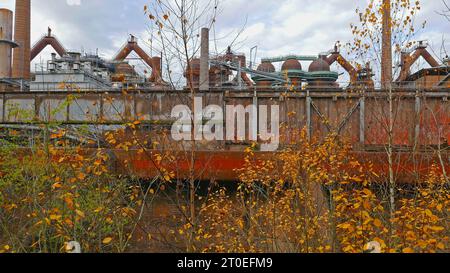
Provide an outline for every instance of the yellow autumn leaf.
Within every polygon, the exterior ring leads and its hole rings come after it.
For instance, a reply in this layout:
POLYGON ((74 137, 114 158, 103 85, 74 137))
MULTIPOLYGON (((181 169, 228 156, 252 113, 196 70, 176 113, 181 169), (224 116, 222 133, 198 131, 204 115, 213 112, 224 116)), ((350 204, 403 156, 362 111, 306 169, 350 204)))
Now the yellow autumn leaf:
POLYGON ((73 226, 73 222, 68 218, 64 220, 64 223, 70 226, 73 226))
POLYGON ((84 212, 83 212, 79 210, 75 210, 76 214, 82 218, 86 217, 85 216, 84 212))
POLYGON ((354 181, 357 182, 362 182, 363 180, 361 178, 357 177, 350 178, 354 181))
POLYGON ((95 208, 94 212, 97 213, 101 212, 103 209, 103 207, 100 207, 96 209, 95 208))
POLYGON ((408 247, 409 248, 405 248, 401 251, 404 253, 414 253, 414 250, 413 249, 408 247))
POLYGON ((239 220, 241 221, 238 221, 238 224, 241 229, 245 228, 244 227, 244 225, 243 221, 239 220))
POLYGON ((95 166, 100 166, 102 164, 102 160, 101 159, 97 159, 94 163, 95 166))
POLYGON ((108 244, 112 242, 112 238, 111 237, 107 237, 103 239, 102 243, 104 244, 108 244))
POLYGON ((52 188, 53 190, 58 189, 62 187, 62 184, 59 182, 55 183, 52 185, 52 188))
POLYGON ((363 205, 364 209, 369 211, 371 209, 370 202, 367 200, 366 199, 363 203, 363 205))
POLYGON ((347 229, 351 227, 351 225, 347 223, 343 224, 342 223, 339 227, 343 229, 347 229))
POLYGON ((442 231, 446 228, 438 226, 437 226, 434 226, 430 227, 431 230, 436 231, 442 231))
POLYGON ((50 220, 57 220, 61 218, 61 216, 53 214, 49 216, 50 218, 50 220))
POLYGON ((87 176, 83 173, 79 173, 77 176, 78 179, 80 180, 84 180, 86 177, 87 176))
POLYGON ((70 209, 73 209, 74 203, 72 198, 68 196, 67 195, 64 199, 65 202, 70 209))
POLYGON ((382 226, 382 222, 378 219, 375 219, 374 221, 374 225, 377 227, 381 227, 382 226))

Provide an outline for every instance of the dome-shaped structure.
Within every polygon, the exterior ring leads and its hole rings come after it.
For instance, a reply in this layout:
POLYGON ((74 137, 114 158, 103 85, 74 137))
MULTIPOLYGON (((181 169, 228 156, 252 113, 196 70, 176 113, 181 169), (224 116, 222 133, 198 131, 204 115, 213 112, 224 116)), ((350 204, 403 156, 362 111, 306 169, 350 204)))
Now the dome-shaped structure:
POLYGON ((263 62, 258 66, 257 71, 265 72, 274 73, 276 70, 273 64, 269 62, 263 62))
POLYGON ((330 66, 323 58, 319 58, 311 63, 309 67, 309 72, 315 72, 330 71, 330 66))
POLYGON ((281 69, 282 71, 291 70, 302 70, 302 67, 300 62, 296 59, 287 59, 283 64, 281 69))

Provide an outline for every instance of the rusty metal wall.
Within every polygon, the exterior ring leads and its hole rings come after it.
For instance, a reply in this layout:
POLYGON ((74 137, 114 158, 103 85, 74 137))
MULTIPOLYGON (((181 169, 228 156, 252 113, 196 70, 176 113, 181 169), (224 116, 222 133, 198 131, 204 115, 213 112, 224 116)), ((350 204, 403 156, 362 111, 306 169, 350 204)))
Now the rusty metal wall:
MULTIPOLYGON (((199 94, 203 99, 203 107, 212 104, 222 106, 225 112, 226 105, 278 105, 280 109, 280 119, 284 132, 293 133, 305 127, 311 138, 322 139, 332 132, 336 133, 355 144, 365 146, 380 146, 388 143, 389 107, 387 94, 379 92, 356 94, 321 92, 313 92, 297 94, 290 94, 267 92, 254 93, 246 91, 239 92, 217 91, 199 94)), ((170 115, 174 106, 182 104, 192 108, 188 93, 160 91, 128 94, 103 92, 97 93, 69 93, 61 92, 47 93, 0 93, 1 111, 0 124, 19 123, 32 121, 36 123, 55 122, 70 124, 120 124, 138 119, 144 122, 170 126, 174 120, 170 115)), ((414 93, 399 93, 394 95, 393 108, 393 145, 410 147, 417 145, 436 145, 450 142, 450 108, 447 100, 450 92, 418 92, 414 93)), ((288 143, 294 139, 284 135, 283 143, 288 143)), ((247 119, 247 131, 249 126, 247 119)))

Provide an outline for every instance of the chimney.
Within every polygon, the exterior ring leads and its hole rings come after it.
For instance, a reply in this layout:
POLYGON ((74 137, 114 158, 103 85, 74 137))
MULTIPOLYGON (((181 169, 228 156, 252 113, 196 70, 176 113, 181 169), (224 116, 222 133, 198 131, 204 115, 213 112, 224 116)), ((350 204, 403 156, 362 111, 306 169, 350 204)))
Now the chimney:
POLYGON ((202 91, 208 91, 209 89, 209 35, 209 29, 207 28, 202 28, 201 31, 201 46, 200 67, 200 80, 199 78, 200 83, 199 90, 202 91))
POLYGON ((0 78, 11 78, 12 56, 12 48, 16 46, 12 40, 13 24, 13 11, 6 9, 0 9, 0 78))
POLYGON ((31 15, 31 7, 30 0, 16 0, 15 15, 15 26, 14 37, 19 47, 14 49, 13 64, 12 77, 15 78, 26 79, 30 79, 30 37, 31 15))
POLYGON ((392 54, 392 29, 391 6, 391 0, 383 0, 383 4, 382 11, 383 15, 382 24, 382 46, 381 69, 381 77, 382 87, 387 88, 392 82, 392 71, 393 67, 392 54))

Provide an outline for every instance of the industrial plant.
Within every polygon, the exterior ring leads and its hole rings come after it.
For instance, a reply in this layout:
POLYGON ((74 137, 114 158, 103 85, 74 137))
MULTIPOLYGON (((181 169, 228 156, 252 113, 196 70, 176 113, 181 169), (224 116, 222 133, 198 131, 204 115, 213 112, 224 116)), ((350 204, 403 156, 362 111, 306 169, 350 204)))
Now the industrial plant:
MULTIPOLYGON (((293 55, 262 58, 260 64, 255 64, 255 59, 250 62, 245 54, 237 53, 229 46, 224 55, 214 55, 210 53, 209 28, 198 30, 201 41, 200 56, 190 60, 184 72, 185 81, 184 88, 172 86, 162 73, 164 65, 162 56, 151 56, 140 46, 137 37, 130 35, 118 53, 109 60, 99 57, 98 53, 69 52, 49 27, 46 34, 32 45, 30 41, 31 13, 30 0, 16 0, 15 14, 7 9, 0 9, 0 123, 8 126, 35 125, 56 122, 61 125, 117 125, 138 119, 151 127, 155 124, 171 124, 170 112, 174 106, 181 103, 180 94, 188 94, 193 90, 209 98, 209 102, 222 105, 226 102, 245 105, 254 105, 279 103, 282 108, 281 122, 289 124, 292 130, 306 128, 309 138, 321 138, 333 132, 349 139, 363 158, 373 158, 387 142, 387 136, 379 122, 389 94, 384 87, 376 84, 370 63, 357 64, 346 59, 337 44, 328 52, 311 55, 293 55), (30 64, 49 45, 55 50, 44 67, 31 71, 30 64), (151 72, 149 77, 137 72, 127 59, 133 51, 151 72), (346 71, 345 76, 332 69, 333 64, 338 64, 346 71), (340 76, 349 79, 348 85, 339 84, 340 76), (17 110, 26 111, 28 115, 19 115, 17 110), (295 114, 295 122, 290 118, 295 114)), ((442 145, 450 141, 448 100, 450 84, 450 68, 448 59, 438 60, 429 53, 426 41, 421 41, 413 50, 402 52, 399 78, 392 79, 392 56, 386 55, 390 49, 383 49, 382 66, 382 82, 392 82, 391 89, 400 102, 393 143, 403 150, 424 145, 442 145), (421 56, 431 66, 412 73, 411 69, 421 56), (434 117, 424 113, 433 108, 434 117)), ((249 142, 237 140, 233 142, 220 142, 202 147, 199 151, 214 157, 212 173, 203 175, 208 179, 213 176, 222 180, 235 180, 232 170, 242 164, 242 151, 249 142)), ((151 163, 137 155, 135 159, 137 172, 144 176, 150 175, 151 163)), ((407 178, 413 166, 403 161, 401 166, 408 166, 402 174, 407 178)), ((383 39, 390 39, 389 32, 383 31, 383 39)), ((431 153, 423 152, 424 157, 434 157, 431 153)))
MULTIPOLYGON (((138 8, 140 1, 64 1, 69 5, 84 5, 75 16, 93 21, 83 23, 86 38, 70 27, 67 34, 46 25, 42 37, 31 41, 33 0, 15 0, 14 12, 0 6, 0 253, 115 253, 150 252, 176 253, 181 259, 162 260, 163 255, 146 264, 182 272, 221 271, 245 272, 279 268, 284 262, 266 253, 450 253, 450 248, 450 145, 450 60, 442 48, 440 57, 426 40, 398 42, 395 34, 413 26, 422 1, 410 0, 359 1, 367 6, 366 15, 359 13, 358 31, 352 26, 354 42, 319 42, 310 37, 328 39, 341 34, 332 20, 352 20, 345 11, 332 18, 320 14, 325 6, 335 14, 350 7, 356 1, 322 1, 311 16, 303 16, 316 1, 230 1, 237 12, 232 17, 243 16, 240 8, 259 9, 257 19, 268 14, 265 5, 280 7, 286 4, 301 27, 287 19, 286 29, 281 30, 275 14, 262 29, 251 33, 262 41, 243 54, 239 36, 230 44, 216 26, 219 0, 169 0, 147 1, 142 15, 148 24, 148 40, 129 34, 118 39, 116 54, 106 49, 91 52, 69 49, 69 39, 86 40, 93 34, 99 44, 101 34, 116 42, 120 25, 115 30, 104 18, 119 18, 111 6, 119 2, 123 24, 133 22, 128 7, 138 8), (229 258, 236 254, 197 259, 196 253, 247 253, 241 258, 229 258), (313 42, 313 51, 307 52, 306 39, 313 42), (276 45, 275 51, 265 51, 271 42, 276 45), (106 8, 100 16, 93 6, 106 8), (322 21, 317 28, 310 24, 311 17, 313 22, 322 21), (250 253, 262 253, 256 259, 250 253), (206 11, 198 11, 204 3, 206 11), (297 32, 297 27, 308 31, 297 32), (403 13, 406 19, 397 19, 403 13)), ((450 0, 443 0, 442 20, 450 20, 450 0)), ((404 36, 410 39, 428 34, 412 30, 404 36)), ((291 268, 301 268, 303 262, 295 254, 291 268)), ((69 262, 60 267, 49 261, 47 268, 66 269, 69 262)), ((227 28, 235 25, 224 19, 227 28)), ((119 264, 115 261, 100 266, 119 264)))
MULTIPOLYGON (((161 74, 162 58, 149 56, 139 45, 137 38, 131 35, 126 43, 111 60, 102 59, 96 54, 82 54, 78 52, 68 52, 61 41, 57 39, 49 28, 47 34, 32 45, 30 41, 31 13, 30 1, 16 1, 15 15, 8 9, 0 9, 1 37, 1 58, 0 75, 1 83, 0 90, 9 92, 14 91, 22 92, 35 91, 65 91, 69 85, 82 90, 119 90, 124 87, 133 86, 141 90, 156 90, 162 86, 167 86, 161 74), (133 50, 151 70, 151 75, 148 79, 138 74, 126 59, 133 50), (51 46, 56 52, 43 68, 30 72, 31 63, 46 46, 51 46), (66 86, 61 86, 62 81, 66 86)), ((338 89, 338 73, 330 70, 331 65, 337 63, 347 72, 351 86, 361 85, 373 89, 373 75, 369 64, 360 65, 358 69, 340 54, 338 46, 334 46, 333 50, 313 56, 292 55, 261 59, 261 64, 254 69, 247 64, 245 54, 234 54, 230 47, 225 55, 213 58, 203 57, 208 59, 209 88, 229 87, 233 85, 241 87, 256 87, 260 89, 284 86, 288 83, 296 87, 306 85, 310 89, 319 88, 338 89), (230 81, 231 71, 237 71, 240 76, 230 81), (276 72, 274 63, 282 63, 281 70, 276 72), (301 67, 303 61, 310 62, 309 67, 301 67)), ((426 42, 420 42, 412 52, 402 52, 401 73, 395 83, 401 86, 432 88, 449 87, 449 77, 448 60, 436 60, 427 50, 426 42), (421 56, 432 68, 420 70, 412 75, 410 70, 412 66, 421 56)), ((192 77, 192 83, 196 88, 200 87, 200 59, 193 59, 190 66, 191 72, 185 72, 185 76, 192 77)))

